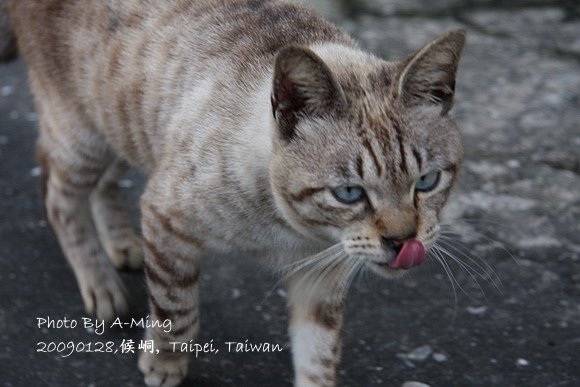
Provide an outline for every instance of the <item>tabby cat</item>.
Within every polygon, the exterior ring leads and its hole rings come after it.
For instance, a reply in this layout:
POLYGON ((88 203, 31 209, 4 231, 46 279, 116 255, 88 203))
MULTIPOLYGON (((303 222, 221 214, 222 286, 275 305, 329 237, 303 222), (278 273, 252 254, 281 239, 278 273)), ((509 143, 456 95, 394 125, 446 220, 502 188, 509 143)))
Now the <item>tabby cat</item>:
POLYGON ((148 386, 178 385, 187 374, 188 354, 172 352, 169 342, 194 340, 199 330, 199 264, 204 255, 242 250, 269 257, 263 263, 282 274, 287 287, 296 386, 335 386, 346 290, 354 274, 367 268, 390 278, 422 263, 439 234, 438 216, 454 182, 463 155, 459 134, 448 113, 452 105, 457 67, 466 34, 460 30, 449 32, 402 60, 387 62, 362 50, 349 36, 308 8, 282 0, 41 0, 0 0, 6 2, 21 54, 26 58, 40 124, 38 147, 48 219, 76 276, 87 312, 107 321, 127 311, 126 293, 115 268, 145 268, 152 319, 173 321, 170 333, 154 327, 145 333, 162 351, 158 355, 142 352, 138 363, 148 386), (135 235, 119 200, 118 178, 129 164, 146 172, 150 178, 140 201, 143 242, 135 235))

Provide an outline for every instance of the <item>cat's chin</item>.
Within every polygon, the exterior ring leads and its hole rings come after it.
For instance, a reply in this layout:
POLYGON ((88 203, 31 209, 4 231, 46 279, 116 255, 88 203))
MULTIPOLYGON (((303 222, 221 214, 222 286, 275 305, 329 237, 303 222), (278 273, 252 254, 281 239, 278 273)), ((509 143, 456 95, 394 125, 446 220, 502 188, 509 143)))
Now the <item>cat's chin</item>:
POLYGON ((407 273, 407 270, 401 269, 396 269, 389 266, 388 263, 366 262, 366 266, 378 275, 388 279, 401 277, 407 273))

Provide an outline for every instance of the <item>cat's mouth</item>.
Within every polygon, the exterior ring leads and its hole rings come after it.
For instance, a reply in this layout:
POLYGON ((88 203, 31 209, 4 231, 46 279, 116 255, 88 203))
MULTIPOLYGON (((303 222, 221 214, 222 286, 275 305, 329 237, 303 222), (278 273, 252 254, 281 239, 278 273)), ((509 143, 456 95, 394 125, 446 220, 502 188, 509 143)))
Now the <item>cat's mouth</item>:
POLYGON ((388 264, 391 268, 398 269, 409 269, 421 265, 424 261, 426 256, 425 249, 423 243, 415 239, 413 239, 404 242, 394 260, 390 261, 388 264))
POLYGON ((425 261, 426 255, 424 246, 422 242, 415 239, 405 241, 398 249, 395 256, 390 260, 384 263, 376 263, 379 267, 394 269, 400 269, 407 270, 420 265, 425 261))

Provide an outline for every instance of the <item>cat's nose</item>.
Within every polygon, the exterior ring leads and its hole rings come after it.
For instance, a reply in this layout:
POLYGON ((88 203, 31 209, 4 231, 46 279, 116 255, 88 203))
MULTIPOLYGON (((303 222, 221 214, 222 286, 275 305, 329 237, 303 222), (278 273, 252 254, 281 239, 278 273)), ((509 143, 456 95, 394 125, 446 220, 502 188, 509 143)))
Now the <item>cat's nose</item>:
POLYGON ((381 237, 381 246, 386 250, 394 250, 397 252, 399 252, 405 241, 416 238, 416 232, 414 231, 402 237, 390 237, 392 236, 384 237, 386 236, 381 237))
POLYGON ((393 238, 381 237, 381 246, 386 250, 394 250, 398 252, 402 246, 403 242, 402 240, 393 238))

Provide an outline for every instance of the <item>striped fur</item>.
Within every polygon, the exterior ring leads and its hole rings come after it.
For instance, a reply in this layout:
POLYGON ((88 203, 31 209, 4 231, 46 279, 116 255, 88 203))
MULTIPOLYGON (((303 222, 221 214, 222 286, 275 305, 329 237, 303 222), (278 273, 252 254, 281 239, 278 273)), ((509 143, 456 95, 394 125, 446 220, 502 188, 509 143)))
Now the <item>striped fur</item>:
POLYGON ((187 373, 187 354, 171 353, 168 342, 194 340, 199 329, 199 262, 205 254, 245 250, 271 257, 264 264, 287 273, 291 337, 297 386, 331 386, 336 384, 343 307, 350 276, 363 265, 391 278, 399 273, 384 265, 396 253, 384 243, 413 236, 430 247, 437 236, 437 218, 455 178, 462 156, 458 131, 447 115, 452 103, 455 75, 465 35, 462 31, 449 32, 402 61, 387 62, 361 50, 351 38, 309 9, 286 1, 240 0, 100 0, 52 0, 32 1, 8 0, 9 10, 21 52, 27 61, 41 127, 38 145, 48 219, 76 276, 88 312, 109 320, 126 311, 125 291, 114 267, 139 268, 143 263, 149 288, 152 319, 172 319, 172 332, 152 328, 145 333, 163 350, 160 355, 143 354, 138 362, 148 385, 177 385, 187 373), (150 175, 141 201, 143 243, 135 236, 120 202, 116 181, 127 163, 150 175), (340 203, 331 194, 333 187, 363 186, 366 199, 351 205, 340 203), (438 188, 425 194, 412 191, 417 178, 431 171, 442 171, 438 188))

